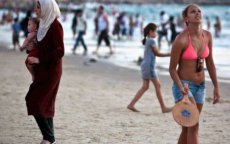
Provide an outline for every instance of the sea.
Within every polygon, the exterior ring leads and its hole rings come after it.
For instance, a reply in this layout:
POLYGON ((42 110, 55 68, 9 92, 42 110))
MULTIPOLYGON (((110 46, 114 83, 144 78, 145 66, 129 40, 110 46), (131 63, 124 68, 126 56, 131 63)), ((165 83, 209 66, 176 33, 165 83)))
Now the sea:
MULTIPOLYGON (((144 47, 141 42, 143 38, 138 27, 135 28, 133 38, 122 37, 118 40, 117 36, 113 36, 112 33, 113 28, 117 14, 115 13, 124 12, 129 15, 134 15, 139 14, 143 23, 143 26, 150 22, 153 22, 159 25, 159 15, 161 11, 165 11, 168 16, 174 16, 176 22, 176 18, 180 16, 182 11, 186 5, 178 4, 108 4, 104 5, 105 9, 109 16, 110 28, 109 26, 110 32, 109 32, 112 45, 115 53, 108 57, 109 50, 103 42, 99 50, 99 56, 91 53, 96 49, 97 41, 97 36, 94 31, 95 30, 94 23, 94 19, 96 14, 96 10, 98 6, 104 4, 96 3, 84 3, 86 4, 72 6, 71 8, 77 9, 79 8, 84 9, 84 16, 87 21, 87 31, 85 37, 85 41, 88 47, 88 53, 86 56, 82 54, 83 52, 83 48, 80 43, 75 53, 85 58, 86 62, 91 59, 95 59, 96 61, 100 61, 127 68, 133 69, 140 70, 140 66, 138 64, 138 58, 143 57, 144 47)), ((222 82, 230 83, 230 11, 230 5, 200 5, 203 15, 203 29, 207 29, 206 21, 205 17, 209 17, 211 24, 209 31, 213 34, 213 56, 217 72, 218 80, 222 82), (214 28, 215 18, 218 16, 221 20, 222 30, 219 38, 214 37, 214 28)), ((72 21, 74 15, 70 10, 66 12, 63 12, 59 20, 62 23, 64 32, 65 56, 72 55, 72 49, 75 42, 75 38, 72 33, 71 27, 72 21)), ((9 24, 0 25, 0 43, 3 43, 9 46, 10 49, 13 49, 12 40, 12 36, 11 23, 7 23, 9 24)), ((156 61, 157 69, 158 73, 162 75, 169 75, 168 69, 170 57, 163 58, 157 57, 156 61)), ((163 37, 162 41, 162 45, 161 52, 167 52, 171 50, 167 43, 163 37)), ((6 9, 0 9, 0 20, 3 13, 9 11, 6 9)), ((19 16, 19 20, 26 16, 24 12, 20 12, 19 16)), ((206 80, 210 81, 209 75, 206 69, 205 71, 206 75, 206 80)), ((20 43, 22 44, 24 39, 23 34, 21 32, 20 43)), ((178 28, 176 29, 179 31, 182 29, 178 28)), ((170 38, 170 32, 169 35, 170 38)))

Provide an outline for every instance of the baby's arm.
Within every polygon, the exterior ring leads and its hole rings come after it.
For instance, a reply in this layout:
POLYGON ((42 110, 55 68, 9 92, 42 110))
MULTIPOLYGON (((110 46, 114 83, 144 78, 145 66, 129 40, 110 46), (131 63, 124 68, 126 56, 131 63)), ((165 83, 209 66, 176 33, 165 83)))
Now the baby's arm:
POLYGON ((28 46, 29 42, 31 42, 34 38, 36 34, 37 33, 32 33, 34 32, 30 33, 29 33, 27 37, 23 43, 23 44, 20 48, 21 52, 23 50, 28 46))

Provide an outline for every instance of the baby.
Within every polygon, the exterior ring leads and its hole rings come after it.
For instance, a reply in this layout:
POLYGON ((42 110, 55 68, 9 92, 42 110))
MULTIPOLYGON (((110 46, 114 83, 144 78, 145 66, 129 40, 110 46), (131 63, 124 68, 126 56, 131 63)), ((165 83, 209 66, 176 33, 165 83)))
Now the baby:
POLYGON ((32 76, 32 80, 34 80, 34 74, 33 65, 28 63, 28 57, 38 57, 38 51, 36 47, 35 48, 36 44, 36 40, 37 30, 39 26, 39 19, 35 18, 29 18, 27 29, 28 29, 28 35, 24 42, 23 41, 23 45, 20 48, 21 52, 22 51, 25 49, 27 49, 28 54, 27 58, 25 62, 27 68, 31 74, 32 76))

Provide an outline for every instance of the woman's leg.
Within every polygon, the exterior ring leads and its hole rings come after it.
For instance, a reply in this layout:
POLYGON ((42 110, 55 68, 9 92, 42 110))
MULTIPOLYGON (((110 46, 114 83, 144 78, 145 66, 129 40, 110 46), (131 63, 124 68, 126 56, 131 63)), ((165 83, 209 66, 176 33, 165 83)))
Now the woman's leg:
MULTIPOLYGON (((187 137, 187 144, 199 144, 199 140, 198 136, 199 132, 198 134, 199 130, 199 123, 195 125, 196 126, 190 127, 188 128, 187 137)), ((199 113, 201 113, 203 105, 204 104, 197 104, 197 107, 199 111, 199 113)))
POLYGON ((143 80, 143 85, 142 86, 138 91, 130 103, 127 107, 129 109, 135 112, 139 112, 135 107, 136 102, 141 98, 146 90, 148 90, 149 86, 149 80, 143 80))
POLYGON ((172 107, 170 108, 166 107, 164 103, 161 91, 161 87, 160 83, 158 79, 153 79, 155 80, 151 80, 155 88, 156 94, 161 107, 162 112, 164 113, 171 112, 172 111, 172 107))
POLYGON ((51 143, 55 142, 54 132, 53 125, 53 118, 47 118, 39 117, 35 117, 35 119, 43 136, 43 140, 49 141, 51 143))
POLYGON ((182 127, 182 129, 178 142, 178 144, 187 144, 187 134, 188 128, 186 127, 182 127))
MULTIPOLYGON (((192 127, 187 128, 189 127, 182 127, 182 131, 179 138, 178 143, 179 144, 199 144, 198 134, 199 128, 199 123, 194 126, 192 127)), ((200 113, 201 113, 201 112, 203 105, 204 104, 197 104, 198 109, 200 113)))

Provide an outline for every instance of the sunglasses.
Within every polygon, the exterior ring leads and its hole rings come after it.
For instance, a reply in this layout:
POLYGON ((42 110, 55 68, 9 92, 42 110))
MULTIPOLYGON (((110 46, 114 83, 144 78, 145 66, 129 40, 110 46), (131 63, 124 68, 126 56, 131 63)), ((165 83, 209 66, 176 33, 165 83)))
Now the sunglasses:
POLYGON ((200 72, 204 69, 203 68, 204 59, 203 59, 199 57, 197 58, 196 71, 196 72, 200 72))

